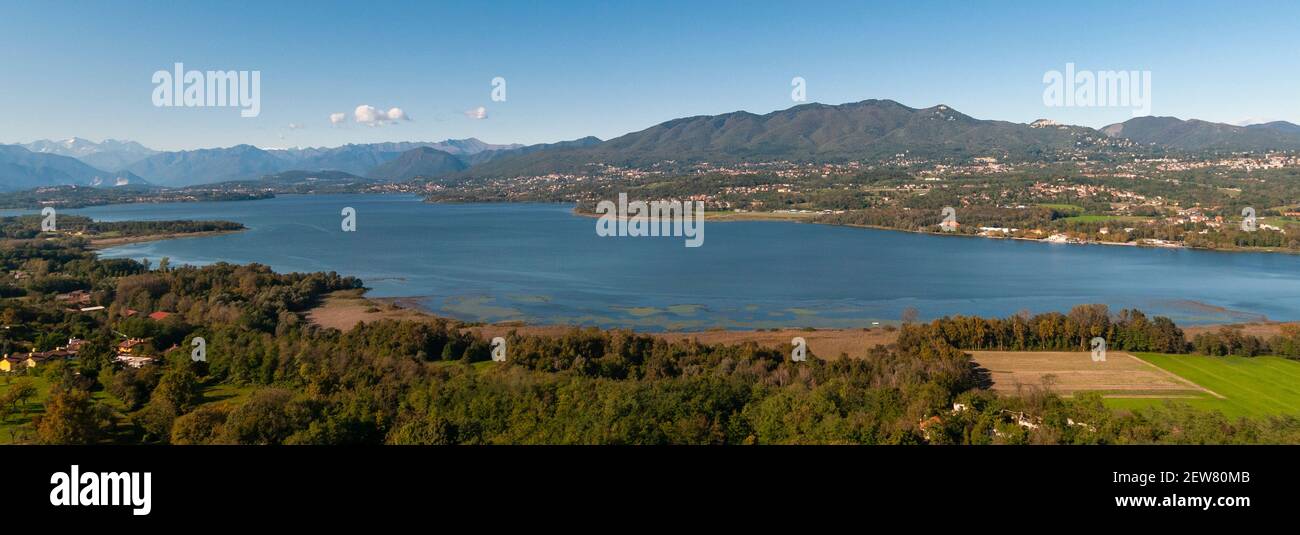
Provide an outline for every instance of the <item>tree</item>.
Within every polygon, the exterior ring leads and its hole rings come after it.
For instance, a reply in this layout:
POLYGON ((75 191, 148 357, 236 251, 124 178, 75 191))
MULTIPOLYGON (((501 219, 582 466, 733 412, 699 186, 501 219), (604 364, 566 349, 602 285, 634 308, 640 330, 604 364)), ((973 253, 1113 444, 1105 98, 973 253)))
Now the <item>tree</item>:
POLYGON ((231 410, 226 404, 210 404, 201 406, 194 411, 176 418, 171 431, 171 444, 181 445, 214 444, 220 442, 224 432, 224 426, 231 410))
POLYGON ((145 366, 140 368, 125 368, 111 372, 102 377, 101 382, 105 388, 124 404, 128 410, 135 410, 140 408, 148 401, 150 394, 156 387, 160 380, 159 374, 155 366, 145 366))
POLYGON ((82 375, 99 382, 101 374, 105 377, 110 377, 114 358, 116 353, 109 337, 101 333, 87 338, 78 351, 77 360, 79 364, 79 370, 82 375))
POLYGON ((201 392, 197 377, 192 368, 192 362, 187 359, 175 361, 169 369, 163 375, 151 396, 151 400, 160 400, 174 408, 178 414, 190 411, 199 400, 201 392))
POLYGON ((38 391, 32 379, 27 377, 23 377, 15 381, 11 386, 5 396, 6 400, 13 406, 16 411, 18 404, 26 405, 27 401, 38 393, 38 391))
POLYGON ((93 400, 90 393, 86 390, 78 388, 68 388, 54 391, 46 405, 46 411, 34 419, 37 442, 44 444, 89 444, 97 442, 106 432, 112 423, 111 414, 108 408, 93 400))
POLYGON ((171 435, 174 423, 178 416, 192 409, 199 400, 200 392, 198 381, 191 368, 191 361, 178 359, 162 377, 152 393, 149 401, 142 410, 133 416, 133 420, 146 434, 146 439, 167 441, 171 435))
POLYGON ((240 444, 282 444, 298 427, 293 408, 293 391, 276 388, 266 388, 251 393, 243 404, 231 411, 227 418, 225 435, 230 441, 240 444))
POLYGON ((142 409, 131 416, 131 421, 144 432, 143 440, 150 442, 157 441, 166 442, 171 434, 171 429, 177 417, 177 413, 174 407, 158 398, 154 398, 142 409))

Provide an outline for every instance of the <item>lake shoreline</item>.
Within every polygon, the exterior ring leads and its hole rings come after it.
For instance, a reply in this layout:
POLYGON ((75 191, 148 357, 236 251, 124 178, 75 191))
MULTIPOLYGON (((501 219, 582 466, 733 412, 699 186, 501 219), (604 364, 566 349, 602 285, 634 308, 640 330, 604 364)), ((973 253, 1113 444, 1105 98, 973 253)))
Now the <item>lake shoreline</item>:
MULTIPOLYGON (((360 322, 370 322, 386 320, 431 322, 444 321, 451 325, 458 325, 460 330, 487 339, 515 332, 522 334, 554 337, 561 336, 576 329, 599 328, 592 326, 557 324, 536 324, 514 321, 487 323, 469 322, 437 314, 420 306, 418 297, 367 297, 365 289, 334 292, 304 314, 308 321, 319 326, 347 331, 360 322)), ((695 340, 704 344, 741 344, 751 342, 768 347, 788 347, 794 337, 804 338, 813 353, 824 358, 845 355, 852 358, 865 357, 867 351, 877 345, 889 345, 897 339, 898 328, 891 324, 862 328, 797 328, 791 327, 761 330, 729 329, 712 329, 700 331, 644 331, 633 328, 620 329, 669 341, 695 340)))
MULTIPOLYGON (((876 225, 832 223, 815 220, 818 216, 827 215, 824 211, 794 212, 711 212, 705 211, 704 221, 727 222, 752 222, 756 221, 802 223, 839 227, 866 229, 945 237, 994 239, 1065 245, 1097 245, 1161 249, 1189 250, 1228 253, 1261 253, 1295 255, 1300 255, 1300 250, 1276 248, 1226 247, 1214 248, 1189 246, 1183 243, 1167 242, 1163 243, 1115 242, 1073 239, 1065 241, 1050 241, 1046 238, 1035 238, 1011 236, 998 236, 949 232, 940 232, 918 229, 907 229, 876 225)), ((599 220, 602 215, 578 210, 576 206, 571 212, 576 216, 599 220)), ((628 217, 620 215, 619 220, 626 221, 628 217)))
MULTIPOLYGON (((624 330, 669 341, 693 340, 705 344, 741 344, 753 342, 766 347, 787 348, 795 337, 804 338, 812 351, 823 358, 846 356, 852 358, 862 358, 874 346, 894 343, 898 336, 897 322, 877 326, 857 328, 809 328, 787 327, 768 329, 746 329, 726 328, 680 331, 646 331, 633 328, 614 328, 561 324, 537 324, 518 321, 508 321, 487 323, 466 321, 438 314, 422 306, 419 297, 368 297, 366 288, 334 292, 304 314, 307 320, 319 326, 347 331, 359 323, 386 320, 431 322, 444 321, 474 335, 487 339, 516 332, 520 334, 550 337, 558 337, 575 330, 598 328, 602 330, 624 330)), ((1265 319, 1256 321, 1180 326, 1188 343, 1198 334, 1216 332, 1224 328, 1240 329, 1246 334, 1265 338, 1283 333, 1286 328, 1300 327, 1300 322, 1273 321, 1265 319)))
MULTIPOLYGON (((414 296, 432 312, 472 321, 524 320, 536 324, 593 325, 653 332, 786 328, 857 329, 892 323, 909 307, 929 318, 956 314, 1006 318, 1019 310, 1064 312, 1081 303, 1106 303, 1114 310, 1137 309, 1193 325, 1300 319, 1298 308, 1276 298, 1300 295, 1293 261, 1256 255, 1239 260, 1178 253, 1106 252, 1101 248, 995 246, 992 242, 915 240, 896 234, 828 230, 835 225, 718 226, 716 247, 686 250, 654 241, 604 242, 593 236, 594 217, 578 218, 569 203, 510 203, 501 205, 426 204, 412 194, 396 204, 374 195, 293 195, 232 211, 226 203, 206 203, 197 213, 187 205, 147 211, 154 218, 186 213, 186 217, 237 220, 259 231, 234 239, 184 243, 171 239, 205 236, 164 234, 98 243, 102 256, 159 259, 202 265, 214 262, 263 263, 281 272, 336 271, 361 278, 378 296, 414 296), (338 234, 336 205, 353 205, 377 225, 358 235, 338 234), (480 265, 486 252, 512 251, 491 265, 480 265), (319 251, 343 247, 351 254, 320 257, 319 251), (1226 278, 1222 270, 1224 261, 1239 264, 1226 278), (833 250, 833 262, 812 261, 833 250), (952 286, 960 279, 977 282, 952 286), (787 281, 764 287, 767 280, 787 281), (1215 306, 1187 306, 1192 301, 1215 306)), ((141 210, 124 207, 85 214, 114 220, 130 217, 141 210)), ((775 217, 796 223, 808 215, 779 214, 775 217)), ((770 213, 726 216, 771 219, 770 213)))
POLYGON ((247 228, 235 230, 224 230, 187 233, 168 233, 138 236, 132 236, 112 238, 91 239, 88 248, 92 250, 101 250, 119 246, 134 244, 168 240, 209 237, 232 234, 246 231, 247 228))
MULTIPOLYGON (((747 211, 743 212, 705 211, 705 221, 724 222, 751 222, 756 221, 806 223, 836 227, 857 228, 938 236, 994 239, 1067 245, 1098 245, 1132 247, 1155 249, 1175 249, 1230 253, 1263 253, 1293 255, 1300 255, 1300 251, 1280 248, 1228 247, 1195 247, 1180 243, 1162 243, 1114 242, 1087 240, 1050 241, 1046 238, 1037 238, 941 232, 919 229, 908 229, 876 225, 833 223, 817 221, 817 217, 836 212, 828 210, 810 210, 806 212, 747 211)), ((92 248, 100 249, 133 243, 223 234, 228 232, 221 231, 210 234, 200 233, 185 235, 149 237, 136 240, 123 238, 122 241, 110 243, 104 239, 102 245, 92 242, 92 248)), ((578 210, 577 204, 569 202, 549 202, 513 201, 485 202, 481 204, 555 204, 574 205, 571 211, 572 215, 598 220, 602 215, 578 210)), ((325 195, 316 193, 285 193, 262 199, 235 199, 208 201, 182 201, 187 202, 244 202, 273 199, 284 196, 302 196, 325 195)), ((418 195, 403 193, 356 193, 350 195, 413 195, 421 198, 421 202, 431 204, 475 204, 471 202, 434 202, 418 195)), ((164 204, 168 202, 140 201, 136 202, 90 205, 86 207, 143 204, 164 204)), ((622 220, 629 219, 623 215, 622 220)))

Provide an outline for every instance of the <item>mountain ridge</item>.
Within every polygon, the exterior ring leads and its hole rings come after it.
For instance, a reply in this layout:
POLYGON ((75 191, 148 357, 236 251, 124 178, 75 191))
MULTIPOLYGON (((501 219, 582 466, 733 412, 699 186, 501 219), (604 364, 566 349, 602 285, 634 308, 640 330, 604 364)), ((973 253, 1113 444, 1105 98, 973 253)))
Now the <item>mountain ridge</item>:
POLYGON ((399 157, 377 167, 370 172, 369 176, 386 180, 401 181, 419 177, 435 177, 464 170, 468 167, 465 163, 454 155, 450 153, 429 147, 419 147, 402 153, 399 157))
POLYGON ((1125 138, 1138 143, 1158 146, 1169 149, 1198 151, 1211 150, 1236 151, 1278 150, 1300 150, 1300 126, 1282 121, 1246 126, 1240 126, 1194 119, 1183 120, 1176 117, 1158 116, 1145 116, 1102 127, 1101 132, 1113 138, 1125 138))
POLYGON ((577 169, 591 161, 630 166, 647 165, 663 161, 703 161, 736 162, 758 159, 795 160, 867 159, 906 153, 925 156, 966 158, 978 156, 1039 157, 1054 152, 1066 152, 1084 146, 1106 146, 1110 141, 1092 128, 1065 125, 1051 129, 1004 121, 974 119, 944 104, 923 108, 912 108, 892 100, 875 99, 836 105, 809 103, 760 115, 745 111, 677 118, 591 146, 573 149, 565 153, 535 154, 488 163, 470 170, 477 175, 506 175, 577 169))
POLYGON ((106 139, 97 143, 78 136, 58 141, 43 139, 20 145, 32 152, 53 154, 75 158, 93 167, 107 171, 116 171, 159 152, 132 141, 112 139, 106 139))
POLYGON ((917 109, 886 98, 838 104, 807 103, 762 114, 741 110, 715 115, 699 115, 672 119, 604 141, 594 137, 532 145, 486 143, 474 137, 433 142, 390 142, 266 150, 245 144, 230 147, 158 152, 130 141, 107 140, 97 143, 76 137, 58 141, 43 140, 27 144, 46 156, 74 158, 94 170, 75 168, 61 159, 41 163, 23 156, 23 166, 10 161, 0 187, 37 184, 46 186, 63 179, 79 185, 97 176, 100 183, 117 183, 113 174, 84 160, 98 156, 106 161, 149 152, 147 156, 122 167, 119 174, 129 183, 147 181, 161 186, 176 187, 250 179, 292 171, 316 172, 338 171, 364 178, 403 180, 416 177, 500 177, 557 172, 582 172, 591 162, 634 167, 673 162, 823 161, 885 159, 901 154, 934 159, 965 159, 988 156, 1010 159, 1042 160, 1081 155, 1103 155, 1111 149, 1146 151, 1229 151, 1300 150, 1300 126, 1284 121, 1241 126, 1172 117, 1139 117, 1097 129, 1041 119, 1028 124, 974 118, 943 104, 917 109))
POLYGON ((20 145, 0 145, 0 190, 22 190, 48 186, 68 185, 91 186, 113 186, 143 183, 139 176, 126 172, 110 173, 93 167, 73 157, 41 152, 33 152, 20 145))

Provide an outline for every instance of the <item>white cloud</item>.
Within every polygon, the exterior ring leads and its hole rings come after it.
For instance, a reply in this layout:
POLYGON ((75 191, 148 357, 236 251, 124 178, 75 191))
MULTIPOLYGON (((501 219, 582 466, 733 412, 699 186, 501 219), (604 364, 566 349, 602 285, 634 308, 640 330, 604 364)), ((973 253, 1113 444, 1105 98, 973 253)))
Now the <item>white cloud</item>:
POLYGON ((335 125, 340 124, 346 121, 346 114, 342 112, 338 112, 336 113, 331 113, 329 116, 330 124, 335 125))
POLYGON ((298 123, 294 122, 290 122, 287 126, 288 129, 293 130, 301 129, 305 127, 303 124, 298 123))
POLYGON ((354 118, 357 123, 372 126, 378 126, 395 123, 399 121, 410 121, 409 116, 400 108, 394 107, 384 111, 369 105, 358 105, 354 111, 354 118))
POLYGON ((464 112, 465 116, 476 120, 480 120, 488 118, 488 113, 486 108, 482 106, 478 106, 478 107, 467 110, 464 112))

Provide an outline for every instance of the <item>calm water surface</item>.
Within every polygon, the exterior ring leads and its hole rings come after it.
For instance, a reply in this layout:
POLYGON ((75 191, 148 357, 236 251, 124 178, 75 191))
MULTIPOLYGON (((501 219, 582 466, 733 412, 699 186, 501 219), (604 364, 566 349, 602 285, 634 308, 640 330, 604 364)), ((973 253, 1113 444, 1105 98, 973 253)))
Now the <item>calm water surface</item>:
POLYGON ((1092 245, 1087 246, 939 236, 782 222, 707 222, 703 247, 685 248, 683 238, 599 238, 592 219, 571 215, 571 206, 551 204, 428 204, 404 195, 283 196, 261 201, 117 205, 68 211, 104 220, 149 219, 223 219, 244 223, 250 230, 230 235, 135 244, 104 250, 103 255, 194 264, 260 262, 280 271, 333 271, 362 278, 375 296, 417 296, 430 311, 467 320, 578 324, 658 329, 751 328, 784 326, 854 327, 898 320, 903 309, 914 306, 926 318, 952 314, 1009 315, 1019 311, 1065 311, 1075 304, 1097 302, 1171 316, 1181 324, 1261 319, 1300 320, 1300 255, 1230 253, 1092 245), (357 232, 340 231, 340 211, 347 206, 357 210, 357 232))

